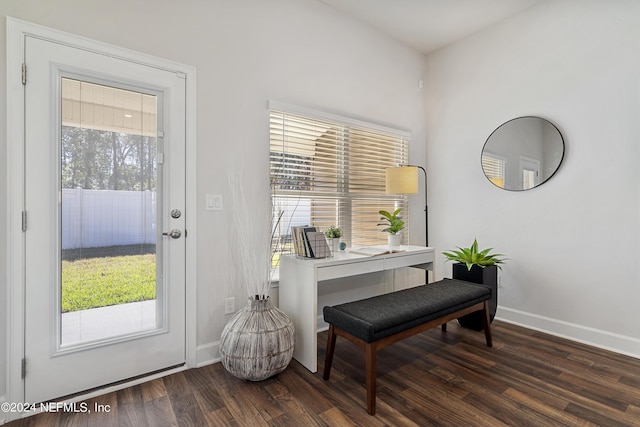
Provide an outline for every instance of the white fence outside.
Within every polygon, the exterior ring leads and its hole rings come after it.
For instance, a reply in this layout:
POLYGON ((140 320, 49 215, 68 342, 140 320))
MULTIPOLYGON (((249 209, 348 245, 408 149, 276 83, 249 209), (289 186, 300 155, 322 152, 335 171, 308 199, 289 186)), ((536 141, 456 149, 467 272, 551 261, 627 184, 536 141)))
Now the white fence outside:
POLYGON ((278 219, 278 215, 280 211, 284 212, 279 225, 279 234, 282 236, 291 236, 291 227, 298 226, 311 225, 311 201, 307 198, 294 198, 276 197, 272 202, 274 207, 273 212, 272 224, 276 224, 278 219))
POLYGON ((140 244, 156 244, 156 193, 149 191, 84 190, 80 189, 62 189, 62 249, 70 249, 140 244))

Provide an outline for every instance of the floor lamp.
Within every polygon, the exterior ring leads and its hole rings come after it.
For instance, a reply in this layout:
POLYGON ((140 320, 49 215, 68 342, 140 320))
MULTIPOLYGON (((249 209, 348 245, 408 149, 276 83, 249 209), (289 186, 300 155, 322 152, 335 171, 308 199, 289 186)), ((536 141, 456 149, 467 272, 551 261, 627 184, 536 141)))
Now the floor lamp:
POLYGON ((425 236, 425 246, 428 246, 428 215, 427 192, 427 176, 426 171, 422 166, 408 165, 400 165, 399 167, 386 168, 386 194, 417 194, 418 190, 418 169, 423 171, 425 179, 425 236))
MULTIPOLYGON (((397 167, 386 168, 386 188, 385 192, 388 194, 418 194, 418 168, 424 173, 425 210, 425 246, 428 246, 428 220, 427 175, 426 171, 423 167, 414 165, 400 165, 397 167)), ((428 270, 425 270, 425 280, 428 284, 428 270)))

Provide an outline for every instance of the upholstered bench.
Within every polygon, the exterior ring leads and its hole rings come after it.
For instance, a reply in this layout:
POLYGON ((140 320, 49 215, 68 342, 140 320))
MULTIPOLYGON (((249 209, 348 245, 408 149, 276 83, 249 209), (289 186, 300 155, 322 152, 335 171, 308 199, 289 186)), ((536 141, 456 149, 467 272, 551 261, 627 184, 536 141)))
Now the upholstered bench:
POLYGON ((444 279, 437 282, 330 307, 326 305, 323 309, 324 320, 329 324, 329 328, 323 378, 329 380, 336 340, 336 336, 341 336, 357 344, 365 350, 367 401, 368 414, 375 415, 376 383, 376 354, 378 350, 403 339, 440 325, 445 329, 446 322, 476 311, 483 311, 482 315, 487 346, 492 347, 492 340, 490 328, 488 303, 492 292, 487 288, 458 280, 444 279))

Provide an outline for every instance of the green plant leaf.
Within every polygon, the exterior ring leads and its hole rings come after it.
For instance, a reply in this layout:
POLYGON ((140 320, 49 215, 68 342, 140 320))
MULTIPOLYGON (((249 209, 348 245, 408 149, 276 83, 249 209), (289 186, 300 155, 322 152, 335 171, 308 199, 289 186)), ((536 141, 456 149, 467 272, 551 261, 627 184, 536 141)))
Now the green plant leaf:
POLYGON ((488 248, 484 250, 478 253, 481 254, 483 256, 485 256, 494 248, 488 248))
POLYGON ((398 215, 402 208, 398 208, 392 213, 382 210, 379 211, 380 215, 381 215, 380 220, 385 222, 378 223, 377 226, 387 226, 381 231, 386 232, 392 234, 396 234, 405 227, 405 222, 398 215))
POLYGON ((392 215, 388 212, 380 209, 379 214, 383 216, 381 219, 385 219, 390 220, 392 219, 392 215))
POLYGON ((447 259, 447 261, 453 261, 465 264, 470 271, 474 264, 483 268, 487 266, 496 265, 500 269, 506 258, 501 254, 490 254, 493 248, 489 248, 479 251, 477 239, 476 238, 469 248, 456 247, 459 249, 443 252, 443 254, 447 259))

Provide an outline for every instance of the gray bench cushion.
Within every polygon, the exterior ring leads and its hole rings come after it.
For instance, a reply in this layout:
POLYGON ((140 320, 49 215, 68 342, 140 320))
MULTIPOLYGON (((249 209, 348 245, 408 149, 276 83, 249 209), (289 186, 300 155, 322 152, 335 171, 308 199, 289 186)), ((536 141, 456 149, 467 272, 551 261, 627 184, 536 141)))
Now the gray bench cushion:
POLYGON ((433 283, 334 306, 325 306, 323 310, 324 320, 338 328, 351 334, 369 343, 395 334, 481 302, 490 299, 491 295, 490 289, 467 282, 453 279, 445 279, 433 283))

